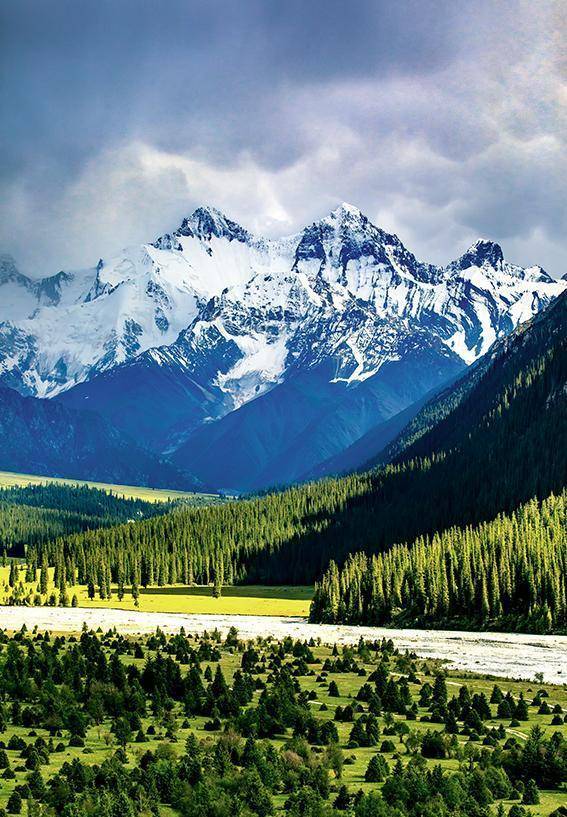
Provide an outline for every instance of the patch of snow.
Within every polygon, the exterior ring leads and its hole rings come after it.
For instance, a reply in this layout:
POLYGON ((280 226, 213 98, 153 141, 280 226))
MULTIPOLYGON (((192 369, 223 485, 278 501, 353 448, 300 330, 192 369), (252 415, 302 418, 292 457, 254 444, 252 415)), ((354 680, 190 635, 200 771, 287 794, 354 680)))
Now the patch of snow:
MULTIPOLYGON (((232 336, 244 356, 228 371, 217 375, 216 383, 222 391, 230 394, 236 408, 260 395, 279 382, 284 371, 287 355, 286 336, 282 335, 272 342, 268 341, 265 336, 232 336)), ((227 332, 225 336, 230 337, 227 332)))

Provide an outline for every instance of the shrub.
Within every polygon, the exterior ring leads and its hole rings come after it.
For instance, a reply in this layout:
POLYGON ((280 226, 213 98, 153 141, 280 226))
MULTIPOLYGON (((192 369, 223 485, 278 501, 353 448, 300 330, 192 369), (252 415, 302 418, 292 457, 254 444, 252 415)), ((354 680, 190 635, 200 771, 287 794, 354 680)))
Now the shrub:
POLYGON ((446 748, 444 738, 440 732, 432 730, 429 730, 424 733, 422 740, 421 751, 422 756, 427 758, 442 759, 446 757, 446 748))
POLYGON ((7 812, 10 814, 20 814, 22 810, 22 797, 18 791, 14 790, 10 796, 7 803, 7 812))
POLYGON ((389 772, 389 766, 385 759, 379 754, 372 756, 365 773, 365 780, 368 782, 382 782, 389 772))
POLYGON ((526 784, 522 800, 522 803, 526 805, 535 805, 539 804, 540 800, 538 788, 534 780, 533 779, 529 779, 526 784))
POLYGON ((329 683, 328 693, 330 697, 340 697, 340 694, 337 683, 333 680, 329 683))

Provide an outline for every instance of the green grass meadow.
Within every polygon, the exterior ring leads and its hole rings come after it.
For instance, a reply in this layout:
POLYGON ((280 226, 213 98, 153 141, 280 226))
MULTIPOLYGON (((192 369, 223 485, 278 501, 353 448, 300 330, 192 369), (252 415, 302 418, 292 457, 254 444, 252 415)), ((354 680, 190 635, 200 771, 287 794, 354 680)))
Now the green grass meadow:
MULTIPOLYGON (((283 617, 307 616, 314 588, 307 586, 223 586, 220 598, 214 597, 212 586, 190 586, 182 585, 141 587, 137 607, 129 591, 119 600, 116 586, 112 585, 112 597, 103 600, 97 595, 91 600, 84 585, 67 587, 67 594, 70 601, 75 594, 80 607, 133 610, 145 612, 199 614, 264 615, 283 617)), ((12 589, 8 586, 9 567, 0 567, 0 603, 6 603, 12 589)), ((23 582, 25 568, 21 565, 20 572, 25 592, 35 595, 38 587, 39 571, 35 583, 23 582)), ((53 590, 53 569, 49 568, 49 592, 41 599, 44 604, 53 590)))
POLYGON ((165 502, 177 499, 213 501, 220 498, 216 494, 212 494, 135 486, 104 483, 99 482, 24 474, 0 471, 0 488, 33 485, 58 484, 73 486, 86 486, 110 492, 119 497, 130 499, 138 499, 150 502, 165 502))
MULTIPOLYGON (((354 703, 358 691, 366 679, 351 673, 333 672, 323 681, 318 681, 316 673, 300 678, 301 689, 315 692, 316 697, 310 704, 318 718, 333 719, 336 707, 354 703), (330 697, 329 691, 330 680, 336 681, 341 697, 330 697)), ((545 690, 550 707, 558 704, 567 712, 567 688, 553 685, 491 678, 452 671, 446 677, 449 695, 457 694, 461 685, 467 684, 472 694, 484 692, 489 699, 495 681, 504 693, 509 690, 516 699, 522 692, 529 703, 537 690, 545 690)), ((142 744, 130 743, 126 749, 130 766, 136 763, 144 752, 156 749, 158 745, 168 741, 174 754, 182 753, 185 740, 191 732, 204 742, 214 742, 222 732, 205 731, 206 717, 192 716, 188 726, 183 726, 183 715, 178 704, 176 710, 177 727, 174 741, 167 739, 159 719, 150 717, 142 718, 144 733, 152 725, 157 733, 142 744)), ((66 745, 63 751, 51 753, 48 765, 42 767, 42 774, 46 780, 66 762, 77 758, 86 763, 98 764, 116 749, 116 743, 110 731, 110 721, 89 728, 84 749, 66 745)), ((347 785, 352 792, 374 790, 381 784, 365 782, 364 775, 370 759, 377 751, 377 747, 360 747, 353 749, 347 748, 352 723, 336 722, 340 743, 346 760, 341 779, 333 782, 347 785)), ((567 724, 551 727, 551 716, 538 714, 537 708, 530 706, 528 721, 513 729, 508 722, 496 717, 486 723, 488 729, 503 724, 507 734, 523 742, 534 724, 540 724, 547 736, 558 730, 567 739, 567 724)), ((567 806, 567 793, 564 789, 553 791, 541 791, 541 804, 529 807, 534 817, 545 817, 560 806, 567 806)), ((14 786, 24 781, 26 772, 17 750, 8 750, 10 764, 16 773, 15 780, 0 780, 0 807, 4 807, 14 786)), ((220 665, 229 684, 241 661, 241 654, 223 648, 220 665)), ((14 733, 28 741, 35 736, 49 737, 46 730, 9 725, 0 737, 6 744, 14 733)), ((394 751, 383 754, 391 768, 399 757, 404 764, 412 757, 401 737, 393 735, 394 751)), ((426 661, 417 659, 419 682, 433 683, 439 664, 431 660, 426 661)), ((419 721, 428 710, 420 708, 417 720, 410 723, 412 731, 420 732, 431 729, 443 730, 443 725, 419 721)), ((426 761, 431 765, 439 765, 446 770, 457 771, 463 760, 453 756, 445 759, 426 761)), ((317 646, 312 649, 318 664, 332 657, 331 647, 317 646)), ((148 651, 142 660, 126 654, 121 659, 126 665, 135 664, 141 671, 148 655, 153 654, 148 651)), ((278 813, 284 814, 285 795, 277 795, 274 799, 278 813)), ((290 735, 270 739, 276 748, 281 749, 290 735)), ((164 805, 159 812, 164 817, 172 817, 176 812, 164 805)), ((459 735, 459 745, 463 748, 470 743, 467 737, 459 735)), ((375 668, 375 664, 362 662, 367 675, 375 668)), ((215 672, 216 663, 203 662, 203 670, 208 666, 215 672)), ((394 722, 405 720, 404 716, 394 715, 394 722)), ((503 801, 507 811, 513 801, 503 801)), ((55 740, 67 743, 64 734, 55 740)), ((412 691, 417 696, 418 687, 412 691)), ((383 718, 379 725, 384 728, 383 718)), ((477 741, 474 746, 481 749, 477 741)))

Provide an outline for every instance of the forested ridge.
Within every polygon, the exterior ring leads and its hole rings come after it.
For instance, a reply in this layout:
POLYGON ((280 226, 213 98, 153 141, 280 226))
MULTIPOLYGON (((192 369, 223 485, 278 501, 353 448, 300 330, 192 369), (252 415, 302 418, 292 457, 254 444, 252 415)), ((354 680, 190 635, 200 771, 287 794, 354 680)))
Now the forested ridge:
MULTIPOLYGON (((100 586, 104 576, 116 583, 130 585, 210 583, 231 584, 249 579, 249 566, 263 549, 274 550, 294 538, 309 534, 308 520, 323 511, 338 512, 348 498, 358 490, 361 494, 368 490, 368 476, 356 477, 330 483, 326 487, 334 489, 332 494, 321 492, 316 484, 261 498, 204 508, 180 507, 168 514, 139 522, 79 533, 28 548, 28 560, 32 567, 39 567, 44 563, 57 567, 66 566, 67 575, 76 570, 79 583, 100 586)), ((65 571, 58 569, 57 575, 62 577, 65 571)))
MULTIPOLYGON (((118 519, 132 518, 142 513, 149 514, 155 510, 155 503, 140 499, 121 496, 109 490, 83 485, 69 485, 64 483, 50 482, 50 483, 35 485, 31 484, 0 489, 0 502, 30 506, 60 509, 98 517, 111 516, 118 519)), ((169 509, 167 503, 161 503, 165 508, 169 509)), ((159 504, 157 510, 161 510, 159 504)))
POLYGON ((50 483, 43 485, 28 485, 0 489, 0 541, 2 549, 13 555, 20 556, 24 554, 24 545, 34 545, 76 532, 106 527, 130 520, 136 520, 166 513, 173 507, 173 503, 153 503, 138 499, 124 498, 105 490, 86 486, 77 486, 58 483, 50 483))
POLYGON ((420 537, 410 546, 395 546, 384 553, 370 556, 361 552, 349 556, 341 570, 333 561, 316 587, 310 615, 312 621, 380 625, 411 622, 422 625, 432 623, 457 623, 461 626, 501 626, 507 629, 566 630, 567 623, 567 490, 559 496, 552 496, 540 503, 534 499, 509 515, 500 514, 495 520, 475 527, 453 528, 431 537, 420 537))

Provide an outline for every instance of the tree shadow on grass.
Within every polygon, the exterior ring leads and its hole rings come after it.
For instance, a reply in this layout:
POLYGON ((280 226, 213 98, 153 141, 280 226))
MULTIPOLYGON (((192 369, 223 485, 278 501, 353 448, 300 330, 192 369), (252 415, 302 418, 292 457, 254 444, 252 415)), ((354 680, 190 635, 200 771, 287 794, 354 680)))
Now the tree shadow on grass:
MULTIPOLYGON (((257 598, 293 600, 303 601, 308 600, 312 597, 313 588, 308 586, 272 586, 268 587, 258 586, 227 586, 222 588, 222 596, 236 598, 257 598)), ((213 598, 213 586, 194 586, 176 585, 171 586, 140 588, 140 595, 191 596, 205 598, 213 598)))

